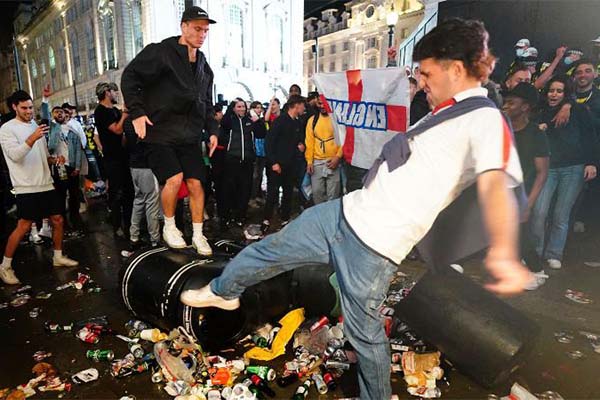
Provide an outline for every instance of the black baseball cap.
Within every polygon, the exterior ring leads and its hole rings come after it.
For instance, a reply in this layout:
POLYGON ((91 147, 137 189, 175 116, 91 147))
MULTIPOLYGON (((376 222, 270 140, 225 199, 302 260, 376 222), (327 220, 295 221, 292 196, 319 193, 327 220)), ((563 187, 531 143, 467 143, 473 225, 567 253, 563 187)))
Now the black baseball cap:
POLYGON ((187 22, 193 20, 205 20, 212 24, 217 22, 211 19, 210 19, 207 12, 201 8, 197 6, 193 6, 188 8, 183 12, 181 22, 187 22))
POLYGON ((319 93, 316 91, 312 91, 307 94, 307 101, 310 101, 316 98, 319 98, 319 93))
POLYGON ((76 109, 76 107, 75 106, 70 104, 67 102, 66 102, 62 104, 60 108, 65 109, 76 109))
POLYGON ((512 90, 505 94, 505 97, 518 97, 524 100, 531 105, 535 106, 538 101, 538 91, 532 84, 524 82, 520 82, 512 90))

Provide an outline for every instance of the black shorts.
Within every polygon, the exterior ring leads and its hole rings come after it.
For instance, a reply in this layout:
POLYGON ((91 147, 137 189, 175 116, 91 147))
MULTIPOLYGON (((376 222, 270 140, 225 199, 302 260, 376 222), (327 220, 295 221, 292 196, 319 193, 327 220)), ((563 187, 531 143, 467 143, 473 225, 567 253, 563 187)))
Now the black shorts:
POLYGON ((65 205, 56 191, 54 190, 34 193, 18 194, 16 195, 17 217, 25 220, 34 221, 54 215, 60 215, 64 213, 65 209, 65 205))
POLYGON ((197 144, 167 145, 147 143, 145 148, 145 152, 148 164, 157 178, 159 184, 164 185, 167 179, 179 173, 183 172, 184 179, 197 179, 204 183, 206 178, 206 167, 204 164, 201 147, 197 144))

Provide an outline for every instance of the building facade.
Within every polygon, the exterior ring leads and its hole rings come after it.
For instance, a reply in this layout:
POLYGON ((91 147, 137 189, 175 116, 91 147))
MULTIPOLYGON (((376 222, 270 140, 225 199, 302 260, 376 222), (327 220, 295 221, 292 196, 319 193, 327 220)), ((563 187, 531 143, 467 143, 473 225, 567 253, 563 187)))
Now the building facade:
POLYGON ((215 73, 214 96, 226 100, 239 96, 248 99, 269 100, 274 92, 285 95, 290 84, 302 82, 302 25, 303 5, 301 1, 285 0, 37 0, 31 8, 20 8, 14 22, 24 90, 30 91, 36 104, 40 104, 43 87, 49 83, 53 91, 51 102, 55 104, 66 102, 78 105, 79 112, 85 114, 92 112, 97 103, 94 86, 101 81, 120 82, 123 69, 145 45, 180 33, 180 18, 185 7, 194 4, 205 8, 218 23, 210 27, 209 38, 202 49, 215 73))
POLYGON ((10 96, 14 90, 18 89, 17 73, 15 65, 14 54, 12 49, 1 49, 0 54, 0 113, 8 113, 9 109, 4 100, 10 96))
MULTIPOLYGON (((398 48, 399 55, 404 55, 406 46, 417 38, 419 32, 427 32, 437 24, 437 0, 353 0, 346 3, 342 9, 333 8, 321 11, 320 17, 310 17, 304 20, 303 73, 304 87, 313 89, 311 78, 314 73, 335 72, 355 69, 378 68, 387 66, 387 53, 390 29, 387 24, 387 14, 394 12, 399 15, 393 30, 393 46, 398 48)), ((413 61, 398 59, 399 65, 410 65, 413 61)))

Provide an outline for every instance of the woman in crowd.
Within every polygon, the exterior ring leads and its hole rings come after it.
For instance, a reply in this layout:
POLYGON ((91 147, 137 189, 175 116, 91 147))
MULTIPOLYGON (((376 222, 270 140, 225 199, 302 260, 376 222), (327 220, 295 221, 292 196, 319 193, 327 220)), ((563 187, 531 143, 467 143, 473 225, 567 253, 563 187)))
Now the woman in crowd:
POLYGON ((544 97, 539 116, 540 128, 546 131, 550 147, 550 167, 547 180, 540 194, 533 211, 531 229, 538 255, 547 261, 550 268, 559 269, 562 265, 563 253, 569 229, 570 212, 585 182, 596 177, 596 162, 598 158, 597 140, 589 111, 577 104, 573 104, 569 121, 565 126, 557 127, 552 121, 562 106, 571 99, 572 92, 571 81, 565 76, 556 76, 549 81, 544 90, 544 97), (551 202, 556 195, 556 201, 551 202))

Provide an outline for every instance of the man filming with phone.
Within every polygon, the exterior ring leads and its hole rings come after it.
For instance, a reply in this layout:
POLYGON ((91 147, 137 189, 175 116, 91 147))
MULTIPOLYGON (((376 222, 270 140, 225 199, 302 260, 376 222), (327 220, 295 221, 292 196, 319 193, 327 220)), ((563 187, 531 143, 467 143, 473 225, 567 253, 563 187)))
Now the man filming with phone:
POLYGON ((49 216, 53 227, 53 242, 54 246, 53 267, 73 267, 78 265, 77 261, 73 260, 62 254, 63 220, 64 205, 54 188, 49 166, 51 164, 62 164, 66 161, 63 156, 51 157, 48 151, 45 136, 48 132, 49 126, 44 124, 38 126, 33 119, 34 113, 33 102, 28 93, 20 90, 11 95, 11 106, 17 116, 0 127, 0 146, 5 158, 16 195, 17 214, 18 218, 17 225, 8 239, 2 263, 0 265, 0 279, 11 286, 21 283, 12 270, 12 259, 17 248, 26 233, 30 230, 32 222, 49 216))

